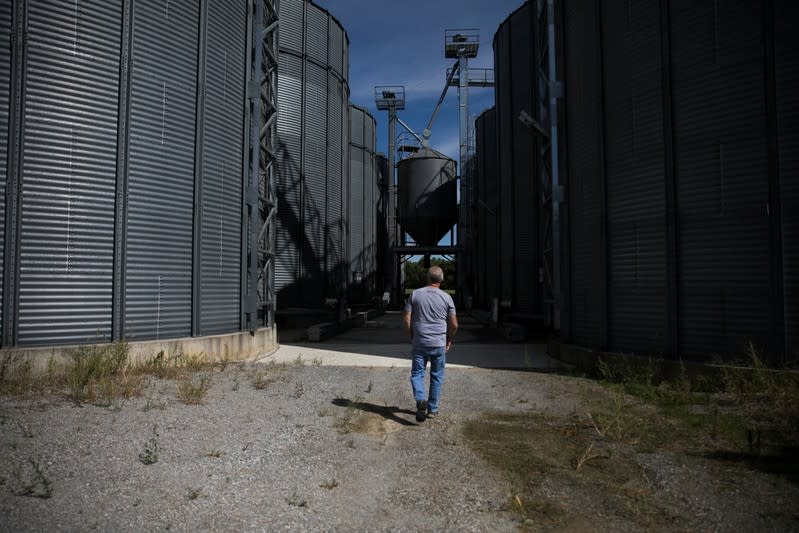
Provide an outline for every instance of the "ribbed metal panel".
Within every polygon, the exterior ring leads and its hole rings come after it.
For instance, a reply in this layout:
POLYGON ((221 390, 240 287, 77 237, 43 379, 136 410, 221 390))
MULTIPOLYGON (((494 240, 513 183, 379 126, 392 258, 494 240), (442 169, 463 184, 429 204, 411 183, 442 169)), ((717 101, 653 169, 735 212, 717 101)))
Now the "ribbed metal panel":
POLYGON ((345 58, 347 53, 346 47, 346 39, 344 31, 340 24, 332 17, 329 20, 329 31, 328 63, 335 72, 341 75, 345 79, 349 78, 346 70, 346 62, 345 58))
POLYGON ((205 97, 202 192, 201 296, 200 317, 201 331, 203 335, 235 331, 239 328, 240 313, 241 201, 242 196, 240 170, 243 155, 241 137, 235 134, 242 131, 245 75, 247 11, 245 3, 218 0, 209 4, 205 97))
POLYGON ((198 51, 198 5, 190 0, 173 0, 165 3, 135 2, 131 86, 128 226, 127 231, 126 336, 130 339, 143 339, 188 336, 191 332, 192 244, 197 55, 198 51))
MULTIPOLYGON (((349 43, 348 36, 344 30, 342 38, 342 48, 343 52, 342 65, 342 75, 345 80, 349 80, 349 43)), ((348 92, 349 95, 349 89, 348 92)))
POLYGON ((307 4, 305 32, 306 46, 306 52, 308 56, 318 61, 322 64, 327 64, 328 56, 328 22, 329 16, 327 12, 318 7, 313 4, 307 4))
POLYGON ((97 0, 82 2, 78 10, 73 2, 30 3, 28 13, 28 45, 22 169, 22 216, 20 232, 19 308, 18 345, 59 344, 109 339, 111 314, 117 110, 121 5, 119 1, 97 0))
MULTIPOLYGON (((5 191, 7 187, 9 134, 11 67, 11 46, 0 46, 0 190, 5 191)), ((12 2, 3 2, 0 6, 0 42, 11 43, 12 17, 12 2)), ((4 247, 5 237, 6 194, 0 194, 0 248, 4 247)), ((0 261, 0 325, 5 317, 3 306, 3 283, 5 268, 4 261, 0 261)), ((0 253, 0 257, 4 254, 0 253)))
POLYGON ((711 358, 714 353, 744 352, 747 340, 766 342, 768 335, 769 252, 767 204, 768 200, 767 155, 762 34, 762 7, 756 2, 742 2, 720 6, 710 3, 699 5, 688 0, 674 0, 671 4, 671 24, 676 164, 678 196, 681 352, 695 358, 711 358))
MULTIPOLYGON (((369 146, 364 154, 364 251, 364 278, 368 295, 374 294, 374 279, 376 272, 376 225, 375 214, 377 205, 376 190, 377 185, 374 168, 374 137, 368 144, 373 148, 370 152, 369 146)), ((366 124, 368 129, 373 120, 371 116, 366 116, 366 124)))
POLYGON ((349 228, 350 244, 351 272, 364 273, 364 229, 365 225, 364 216, 365 207, 364 190, 364 162, 365 150, 361 147, 352 146, 350 154, 351 160, 350 183, 350 224, 349 228))
POLYGON ((362 147, 365 146, 364 137, 365 139, 364 124, 364 112, 357 107, 351 106, 350 109, 350 142, 354 145, 362 147))
POLYGON ((286 0, 281 2, 281 13, 299 14, 305 5, 307 27, 299 27, 305 36, 305 48, 290 54, 283 42, 283 23, 281 19, 281 45, 278 92, 280 107, 278 122, 278 196, 279 200, 276 271, 279 307, 319 307, 325 303, 325 299, 342 297, 348 264, 346 239, 349 162, 347 158, 349 121, 347 81, 339 75, 346 51, 341 47, 345 40, 343 29, 327 12, 304 0, 286 0), (328 64, 332 57, 334 64, 328 64))
MULTIPOLYGON (((374 118, 369 113, 365 113, 363 131, 364 146, 373 153, 375 152, 376 140, 375 135, 376 123, 374 118)), ((350 131, 350 135, 354 138, 354 132, 350 131)))
POLYGON ((328 76, 328 97, 327 167, 327 226, 328 243, 327 247, 328 295, 333 298, 343 290, 345 281, 342 277, 346 271, 344 243, 345 229, 347 225, 344 208, 347 203, 348 185, 344 178, 344 159, 348 146, 344 125, 348 125, 348 105, 342 82, 331 72, 328 76))
POLYGON ((514 253, 515 245, 513 235, 514 207, 513 172, 512 166, 513 158, 513 120, 511 103, 512 87, 509 40, 509 25, 504 22, 495 35, 494 40, 495 80, 495 100, 496 104, 499 159, 499 187, 500 203, 503 207, 500 213, 500 241, 501 273, 501 301, 510 302, 515 301, 514 272, 514 253))
POLYGON ((505 26, 510 32, 510 50, 511 116, 503 118, 512 124, 513 157, 512 162, 514 229, 514 287, 515 297, 514 310, 524 313, 539 313, 541 309, 539 273, 540 264, 538 240, 539 182, 534 170, 538 156, 536 138, 529 129, 518 118, 520 112, 525 111, 531 116, 535 115, 533 68, 535 44, 533 32, 533 3, 527 3, 512 14, 505 26))
MULTIPOLYGON (((566 59, 565 81, 567 108, 567 137, 569 158, 567 172, 569 178, 568 195, 570 220, 571 292, 571 318, 574 343, 593 348, 599 347, 601 306, 600 288, 603 283, 600 273, 600 196, 601 188, 600 175, 601 159, 598 140, 600 136, 600 67, 595 53, 588 53, 599 41, 596 22, 598 15, 595 0, 569 0, 566 9, 565 55, 566 59)), ((500 151, 500 162, 503 156, 500 151)))
POLYGON ((609 324, 609 348, 629 352, 659 353, 664 350, 666 317, 666 285, 663 110, 660 66, 661 54, 658 0, 646 0, 630 4, 604 3, 602 12, 606 122, 605 151, 608 185, 609 324))
POLYGON ((774 21, 775 27, 776 98, 778 119, 779 164, 782 207, 783 232, 782 236, 784 280, 785 318, 787 333, 787 341, 786 354, 789 360, 795 360, 799 355, 799 42, 796 38, 796 22, 799 18, 799 5, 795 2, 781 1, 775 3, 774 21))
MULTIPOLYGON (((278 99, 280 107, 277 122, 278 144, 277 169, 278 205, 278 220, 276 238, 276 254, 275 283, 279 306, 296 305, 298 298, 299 260, 299 251, 302 244, 302 163, 301 159, 303 118, 302 116, 303 66, 301 58, 281 52, 279 60, 278 81, 278 99)), ((281 2, 282 9, 292 2, 281 2)))
POLYGON ((350 174, 349 203, 348 207, 350 273, 359 272, 362 277, 361 283, 355 284, 351 297, 359 301, 366 301, 373 295, 375 288, 375 278, 377 269, 376 214, 378 198, 377 188, 378 186, 374 158, 375 138, 374 134, 375 120, 366 110, 350 104, 350 129, 353 133, 350 145, 350 174))
POLYGON ((302 289, 305 302, 309 305, 317 305, 323 301, 324 295, 326 261, 325 250, 325 233, 327 198, 327 163, 326 159, 328 135, 327 112, 327 74, 326 70, 311 63, 305 63, 304 124, 304 150, 303 169, 304 173, 303 218, 304 244, 302 252, 302 262, 304 278, 302 289))
POLYGON ((279 44, 281 49, 290 50, 302 55, 304 35, 303 28, 304 20, 305 2, 300 0, 288 0, 279 2, 279 44))
POLYGON ((499 258, 498 249, 498 218, 501 208, 498 201, 496 113, 494 107, 480 114, 476 122, 476 134, 478 198, 477 217, 478 231, 476 237, 477 252, 474 254, 477 261, 476 270, 478 291, 475 295, 477 304, 483 307, 490 306, 493 298, 497 295, 498 269, 499 258))

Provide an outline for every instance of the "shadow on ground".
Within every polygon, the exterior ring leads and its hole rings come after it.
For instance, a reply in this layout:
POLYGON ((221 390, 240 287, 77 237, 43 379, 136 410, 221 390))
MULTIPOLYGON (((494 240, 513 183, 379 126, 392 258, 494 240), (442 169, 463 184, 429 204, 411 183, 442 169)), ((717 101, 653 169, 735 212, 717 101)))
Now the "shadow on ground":
POLYGON ((332 401, 335 406, 344 407, 350 409, 356 409, 368 413, 376 414, 386 419, 405 426, 414 426, 418 424, 409 421, 397 416, 398 413, 402 414, 415 415, 415 411, 400 408, 397 406, 382 406, 365 402, 357 402, 344 398, 337 398, 332 401))

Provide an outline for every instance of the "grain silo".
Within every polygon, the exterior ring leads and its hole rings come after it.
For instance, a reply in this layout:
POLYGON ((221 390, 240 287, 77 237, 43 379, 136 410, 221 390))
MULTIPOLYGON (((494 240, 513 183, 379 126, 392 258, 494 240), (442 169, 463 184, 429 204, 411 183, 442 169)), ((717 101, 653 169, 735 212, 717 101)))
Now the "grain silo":
POLYGON ((247 91, 250 50, 247 27, 255 27, 255 1, 218 1, 125 2, 118 0, 81 1, 3 2, 0 11, 0 41, 11 43, 0 50, 0 145, 3 187, 9 192, 0 198, 3 254, 2 310, 3 348, 104 342, 124 338, 130 341, 162 340, 234 334, 258 325, 245 319, 246 272, 243 185, 249 176, 247 91))
POLYGON ((572 342, 595 349, 656 354, 709 361, 745 354, 750 342, 773 362, 797 357, 799 321, 799 250, 797 191, 799 51, 794 33, 799 11, 795 2, 708 2, 647 0, 630 4, 584 0, 564 0, 560 24, 564 45, 569 230, 566 236, 570 270, 564 277, 565 312, 564 334, 572 342))
POLYGON ((377 270, 377 211, 379 196, 378 172, 375 153, 376 135, 376 121, 366 108, 350 104, 350 185, 349 218, 350 302, 366 303, 375 294, 377 270))
POLYGON ((390 191, 389 182, 391 175, 388 170, 388 160, 385 154, 379 153, 375 157, 378 186, 378 194, 376 218, 377 226, 377 245, 376 249, 377 255, 377 268, 376 291, 381 296, 386 287, 390 287, 392 283, 391 275, 393 262, 393 255, 388 248, 389 239, 388 228, 389 230, 388 197, 390 191))
POLYGON ((423 147, 397 164, 398 218, 403 231, 419 245, 436 246, 458 220, 455 161, 432 149, 423 147))
POLYGON ((499 203, 503 207, 499 210, 501 302, 504 308, 523 319, 537 319, 543 316, 540 279, 541 265, 540 227, 539 220, 541 196, 539 178, 537 174, 539 151, 536 136, 519 118, 523 113, 534 117, 538 105, 533 67, 537 48, 534 27, 534 2, 527 2, 515 11, 499 26, 493 41, 495 69, 495 100, 498 149, 499 203))
POLYGON ((308 0, 281 0, 280 5, 280 38, 278 96, 279 103, 278 132, 278 224, 275 273, 278 307, 283 308, 321 308, 331 302, 343 303, 349 274, 346 241, 349 170, 348 143, 349 134, 348 37, 340 23, 325 10, 308 0))
POLYGON ((498 199, 496 116, 495 108, 492 107, 479 115, 475 122, 476 144, 475 193, 475 214, 473 218, 475 226, 473 237, 474 247, 474 297, 475 307, 490 308, 494 299, 499 297, 498 274, 500 262, 498 220, 501 209, 498 199))

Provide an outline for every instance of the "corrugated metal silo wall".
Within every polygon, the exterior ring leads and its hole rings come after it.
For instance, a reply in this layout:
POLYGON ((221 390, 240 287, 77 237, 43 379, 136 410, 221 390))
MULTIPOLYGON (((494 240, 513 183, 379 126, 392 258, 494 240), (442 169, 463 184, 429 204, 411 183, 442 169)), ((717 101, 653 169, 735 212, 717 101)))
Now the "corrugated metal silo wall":
MULTIPOLYGON (((775 125, 784 122, 780 102, 785 106, 796 87, 789 71, 795 72, 797 55, 784 50, 785 64, 768 60, 775 20, 768 2, 725 3, 647 0, 628 4, 590 0, 565 1, 564 24, 570 228, 570 323, 573 342, 596 348, 627 352, 660 353, 703 360, 743 353, 749 340, 775 354, 783 350, 782 306, 791 310, 789 221, 780 228, 779 205, 777 152, 784 168, 793 133, 777 138, 775 125), (785 293, 782 278, 781 232, 785 250, 785 293), (782 94, 773 88, 773 79, 785 81, 782 94)), ((791 201, 788 174, 781 167, 784 210, 791 201)))
POLYGON ((497 219, 500 213, 500 206, 498 201, 496 112, 493 107, 480 114, 475 122, 476 136, 477 180, 477 199, 475 249, 474 257, 476 261, 475 275, 476 279, 475 304, 485 308, 490 306, 493 298, 498 296, 497 292, 499 252, 498 243, 499 237, 497 219))
POLYGON ((214 22, 208 26, 206 73, 202 175, 202 232, 201 255, 200 325, 203 335, 234 331, 239 327, 241 268, 241 213, 242 183, 240 179, 243 154, 242 136, 233 134, 242 128, 242 116, 229 112, 245 99, 246 73, 240 58, 246 57, 246 32, 242 31, 247 18, 247 3, 214 2, 209 4, 208 19, 214 22))
POLYGON ((607 279, 602 271, 601 242, 603 223, 601 214, 602 180, 602 160, 598 140, 601 134, 601 71, 598 48, 597 4, 595 0, 569 0, 565 6, 565 98, 567 109, 567 139, 569 159, 567 169, 569 179, 568 198, 571 228, 569 253, 571 260, 570 284, 572 297, 570 318, 572 322, 573 343, 594 347, 600 346, 600 322, 605 313, 602 300, 607 279))
MULTIPOLYGON (((3 241, 5 258, 19 256, 19 266, 3 272, 4 291, 19 295, 12 308, 3 309, 5 346, 51 345, 109 340, 115 316, 121 326, 115 335, 137 340, 237 331, 240 327, 241 183, 247 2, 212 1, 204 4, 208 18, 202 29, 199 5, 188 0, 164 3, 136 2, 132 11, 123 11, 123 0, 87 0, 79 4, 65 1, 12 3, 25 27, 0 54, 0 78, 13 71, 17 84, 0 81, 3 119, 0 161, 16 161, 16 146, 20 146, 18 168, 3 167, 2 178, 19 190, 19 215, 10 218, 14 229, 3 241), (198 80, 204 85, 204 110, 198 110, 198 80), (210 218, 195 219, 195 200, 210 218), (193 308, 192 283, 199 285, 193 308), (12 115, 20 122, 8 128, 12 115), (193 278, 194 265, 202 279, 193 278), (197 62, 205 56, 204 70, 197 62), (200 325, 192 329, 192 317, 200 325)), ((10 35, 11 8, 6 1, 0 9, 0 32, 10 35)))
MULTIPOLYGON (((0 151, 5 147, 9 147, 9 135, 11 103, 12 46, 0 46, 0 151)), ((0 157, 0 185, 3 192, 0 196, 0 243, 4 246, 6 235, 6 190, 8 185, 9 157, 0 157)), ((0 6, 0 43, 10 43, 12 34, 12 7, 11 2, 3 2, 0 6)), ((0 283, 0 325, 4 317, 4 302, 3 283, 0 283)), ((5 257, 0 262, 0 280, 4 279, 5 257)), ((5 155, 13 157, 7 148, 5 155)))
POLYGON ((194 157, 198 52, 199 8, 194 1, 168 3, 138 2, 134 4, 134 26, 132 52, 130 131, 126 271, 126 330, 128 338, 143 333, 154 338, 187 336, 191 334, 192 273, 194 177, 194 157))
POLYGON ((350 165, 349 239, 350 277, 357 271, 362 275, 362 281, 352 288, 352 297, 364 301, 373 295, 376 275, 376 215, 377 203, 375 191, 377 187, 374 162, 375 134, 375 120, 366 110, 354 105, 350 105, 350 165))
POLYGON ((784 276, 786 336, 790 354, 794 359, 799 358, 799 61, 799 41, 795 35, 799 18, 799 4, 786 0, 775 2, 774 16, 775 24, 774 47, 776 74, 776 110, 778 118, 778 132, 780 188, 782 199, 783 232, 782 236, 784 276))
POLYGON ((276 250, 276 288, 279 307, 318 307, 324 304, 325 298, 341 298, 346 282, 346 273, 349 269, 346 251, 347 176, 349 172, 348 131, 347 37, 339 23, 324 10, 306 0, 285 0, 280 3, 280 39, 278 97, 280 111, 278 119, 278 224, 276 250))
POLYGON ((391 284, 392 255, 388 249, 388 214, 389 174, 387 157, 380 152, 375 158, 377 186, 376 194, 377 198, 376 225, 376 253, 377 275, 375 291, 381 295, 385 288, 391 284))
POLYGON ((665 255, 665 206, 663 174, 664 169, 660 30, 657 1, 626 4, 609 2, 603 4, 600 30, 603 37, 602 47, 604 120, 606 217, 608 305, 607 343, 612 348, 631 347, 653 353, 661 351, 664 345, 666 280, 664 275, 665 255))
POLYGON ((538 315, 542 312, 541 291, 538 275, 540 264, 539 228, 539 180, 536 174, 537 143, 533 133, 518 120, 519 112, 524 111, 534 117, 536 104, 533 70, 535 43, 533 17, 533 3, 527 3, 512 14, 501 24, 494 37, 497 129, 499 151, 501 254, 502 301, 510 301, 513 311, 530 316, 538 315))
POLYGON ((364 257, 365 263, 364 286, 368 296, 374 295, 377 283, 377 210, 379 191, 379 180, 375 158, 376 139, 376 120, 368 113, 365 117, 364 130, 364 139, 367 150, 367 154, 364 159, 365 192, 364 197, 365 204, 364 213, 364 257))
POLYGON ((109 338, 111 331, 112 282, 114 248, 117 99, 119 88, 119 42, 122 1, 97 1, 85 2, 77 14, 73 2, 29 2, 27 8, 28 47, 25 60, 24 105, 22 121, 21 196, 20 203, 17 342, 21 345, 64 344, 109 338))
POLYGON ((366 155, 364 147, 364 114, 363 109, 350 105, 350 156, 351 160, 350 175, 350 212, 349 249, 352 272, 364 272, 363 262, 364 240, 364 194, 365 168, 364 159, 366 155))

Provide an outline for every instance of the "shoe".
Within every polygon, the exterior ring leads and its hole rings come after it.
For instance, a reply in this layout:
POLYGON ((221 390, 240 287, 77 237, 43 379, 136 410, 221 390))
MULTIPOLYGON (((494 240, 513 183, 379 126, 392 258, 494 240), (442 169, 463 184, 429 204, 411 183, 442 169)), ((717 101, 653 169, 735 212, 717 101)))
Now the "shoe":
POLYGON ((427 418, 429 419, 433 419, 438 417, 438 411, 430 411, 428 410, 427 414, 427 418))
POLYGON ((416 421, 418 422, 422 422, 426 419, 427 415, 428 404, 426 400, 417 401, 416 408, 417 406, 416 421))

